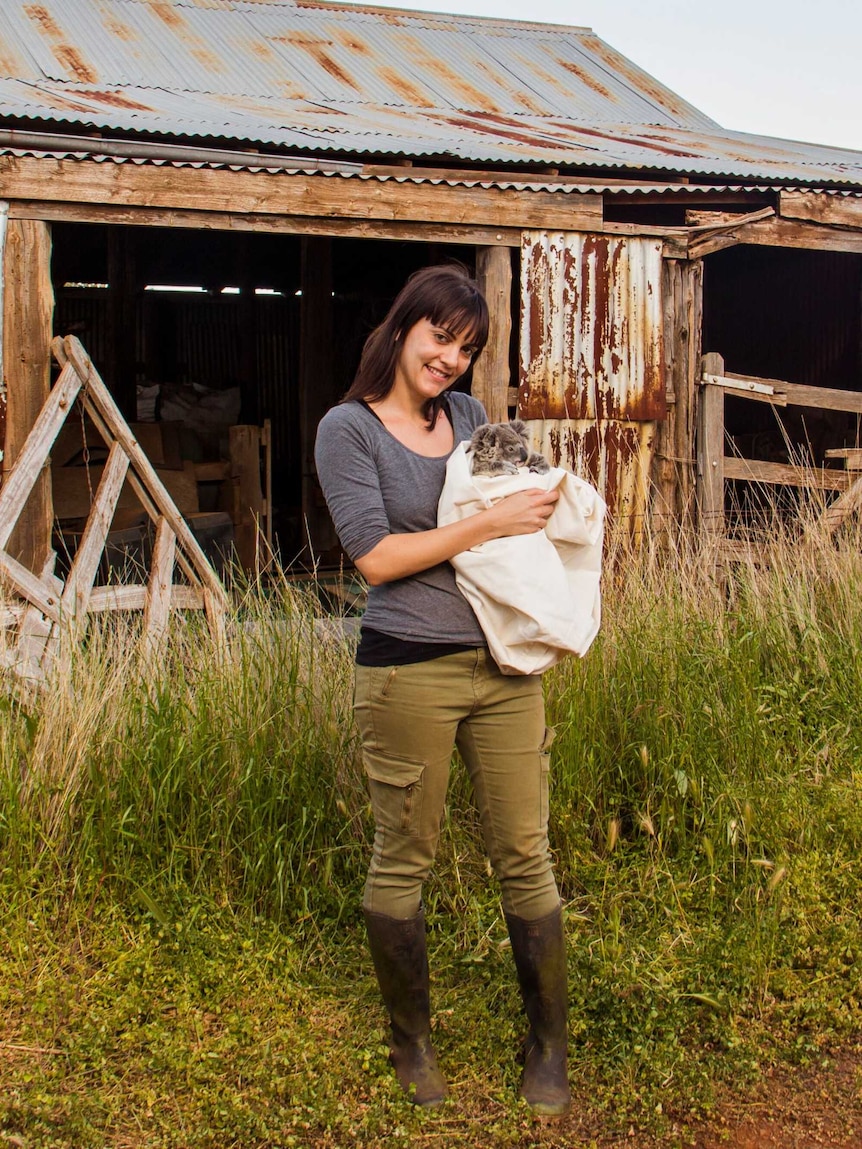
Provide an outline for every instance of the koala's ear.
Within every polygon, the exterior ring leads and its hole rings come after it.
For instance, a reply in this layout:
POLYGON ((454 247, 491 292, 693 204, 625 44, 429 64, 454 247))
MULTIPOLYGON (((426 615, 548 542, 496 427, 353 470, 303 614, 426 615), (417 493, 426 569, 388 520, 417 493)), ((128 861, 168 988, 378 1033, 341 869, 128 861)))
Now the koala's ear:
POLYGON ((517 434, 526 442, 528 435, 526 424, 520 420, 512 420, 509 425, 516 434, 517 434))
POLYGON ((471 448, 475 449, 490 441, 493 435, 493 430, 491 425, 487 423, 481 425, 475 429, 471 437, 470 444, 471 448))

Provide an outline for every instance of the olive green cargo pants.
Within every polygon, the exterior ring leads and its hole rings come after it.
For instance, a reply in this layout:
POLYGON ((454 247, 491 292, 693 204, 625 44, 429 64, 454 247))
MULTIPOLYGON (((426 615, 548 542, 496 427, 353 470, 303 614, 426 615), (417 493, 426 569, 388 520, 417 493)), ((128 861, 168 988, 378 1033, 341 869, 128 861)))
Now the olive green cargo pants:
POLYGON ((488 856, 501 885, 504 912, 529 921, 539 919, 559 908, 560 901, 552 869, 547 835, 549 748, 553 733, 546 729, 541 676, 503 676, 485 649, 478 649, 405 666, 356 667, 354 708, 376 824, 374 844, 363 900, 365 910, 407 920, 419 911, 423 883, 433 864, 443 816, 453 748, 456 744, 473 784, 488 856))

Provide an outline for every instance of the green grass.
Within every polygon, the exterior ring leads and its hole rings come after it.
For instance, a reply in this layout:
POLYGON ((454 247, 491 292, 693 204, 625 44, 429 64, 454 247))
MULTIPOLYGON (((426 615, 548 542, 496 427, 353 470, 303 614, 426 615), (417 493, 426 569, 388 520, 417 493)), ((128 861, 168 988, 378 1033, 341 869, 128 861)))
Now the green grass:
POLYGON ((538 1126, 515 1100, 520 1012, 496 885, 488 873, 464 771, 456 765, 438 865, 426 891, 438 1044, 454 1099, 437 1115, 417 1113, 401 1099, 386 1064, 383 1021, 360 928, 359 904, 371 824, 350 718, 351 651, 316 625, 316 601, 290 587, 246 591, 231 615, 227 648, 215 649, 197 620, 177 620, 168 648, 147 663, 133 627, 118 621, 93 631, 64 674, 35 701, 4 692, 0 710, 0 1143, 42 1147, 137 1146, 558 1145, 602 1140, 632 1125, 678 1145, 724 1089, 742 1090, 775 1059, 811 1062, 859 1031, 862 969, 859 910, 862 765, 862 562, 856 540, 774 546, 768 563, 742 565, 718 580, 709 554, 653 552, 607 568, 603 630, 586 660, 567 662, 546 676, 547 709, 558 732, 552 764, 552 834, 569 935, 574 1116, 560 1127, 538 1126))

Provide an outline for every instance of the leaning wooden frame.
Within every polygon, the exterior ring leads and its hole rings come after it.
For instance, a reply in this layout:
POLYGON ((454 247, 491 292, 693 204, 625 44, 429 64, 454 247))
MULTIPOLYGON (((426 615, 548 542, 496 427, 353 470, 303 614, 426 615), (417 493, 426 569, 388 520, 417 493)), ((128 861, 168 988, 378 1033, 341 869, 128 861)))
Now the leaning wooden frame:
POLYGON ((204 610, 212 637, 222 641, 227 597, 223 585, 130 428, 77 337, 55 337, 50 347, 62 370, 0 490, 0 582, 11 598, 0 614, 0 626, 7 633, 3 662, 20 677, 37 683, 45 680, 66 636, 74 641, 85 631, 88 614, 108 610, 143 611, 143 634, 148 645, 156 647, 166 632, 170 609, 204 610), (37 576, 5 550, 41 471, 49 464, 50 451, 77 401, 103 437, 109 453, 81 539, 64 584, 54 573, 54 552, 37 576), (122 488, 127 480, 153 524, 155 538, 147 583, 94 586, 122 488), (187 584, 173 583, 176 566, 184 573, 187 584))

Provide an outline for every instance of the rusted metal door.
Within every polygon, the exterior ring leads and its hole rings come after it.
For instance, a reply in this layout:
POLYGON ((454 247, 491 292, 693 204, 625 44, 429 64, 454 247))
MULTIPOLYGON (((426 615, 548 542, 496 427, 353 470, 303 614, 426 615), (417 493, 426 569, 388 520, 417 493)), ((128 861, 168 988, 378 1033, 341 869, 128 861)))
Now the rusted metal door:
POLYGON ((666 416, 666 397, 662 363, 661 240, 569 233, 528 231, 522 235, 520 353, 518 416, 528 422, 534 447, 598 486, 616 519, 626 518, 633 534, 639 535, 646 509, 649 473, 657 422, 666 416))

